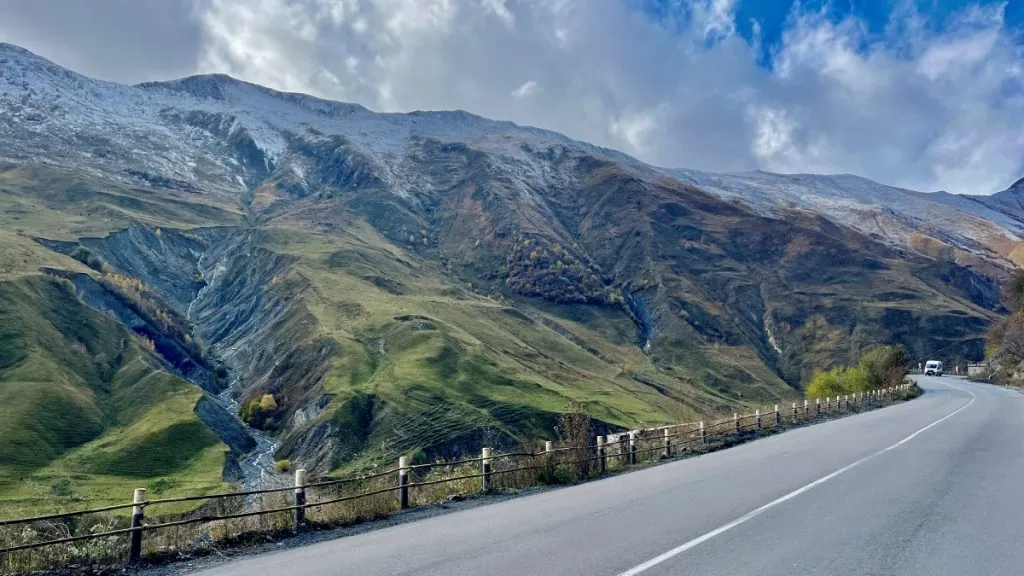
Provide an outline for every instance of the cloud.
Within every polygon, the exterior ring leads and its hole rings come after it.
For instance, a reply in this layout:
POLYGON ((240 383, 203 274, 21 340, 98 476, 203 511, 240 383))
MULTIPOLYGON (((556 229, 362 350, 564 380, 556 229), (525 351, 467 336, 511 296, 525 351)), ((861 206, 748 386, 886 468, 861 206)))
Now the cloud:
POLYGON ((511 94, 512 98, 521 99, 528 98, 539 91, 539 86, 537 82, 533 80, 529 80, 516 89, 511 94))
POLYGON ((624 141, 636 152, 641 156, 649 155, 648 144, 652 134, 657 127, 656 115, 651 110, 637 113, 627 113, 610 121, 609 128, 611 133, 624 141))
POLYGON ((0 39, 19 40, 61 62, 113 80, 142 81, 147 61, 153 75, 181 70, 183 58, 193 62, 188 71, 223 72, 271 87, 360 103, 377 110, 464 109, 490 117, 554 129, 575 138, 617 148, 655 164, 723 171, 758 169, 788 172, 856 173, 887 183, 923 190, 991 193, 1024 175, 1024 55, 1019 34, 1005 24, 1005 2, 980 0, 939 23, 908 0, 898 2, 882 32, 853 17, 838 19, 794 3, 778 43, 763 47, 756 22, 752 40, 739 36, 736 24, 737 0, 657 0, 664 8, 656 19, 636 8, 643 0, 168 0, 140 0, 139 5, 160 6, 170 31, 125 0, 96 0, 132 9, 76 11, 74 1, 39 3, 26 0, 0 0, 0 6, 20 27, 0 25, 0 39), (60 24, 51 24, 43 12, 56 12, 62 4, 69 14, 60 24), (147 36, 159 37, 166 45, 153 47, 147 36))
POLYGON ((0 0, 0 41, 19 45, 81 73, 108 80, 126 83, 177 78, 194 72, 200 48, 202 30, 192 18, 192 0, 59 0, 51 1, 29 0, 0 0))
POLYGON ((984 7, 973 6, 952 17, 941 34, 917 25, 922 17, 912 10, 896 16, 884 38, 871 39, 862 23, 852 19, 832 24, 818 14, 796 14, 774 58, 776 71, 766 82, 757 102, 748 106, 748 115, 761 136, 774 132, 777 137, 759 140, 756 155, 759 166, 778 171, 849 172, 916 189, 982 193, 1000 190, 1024 169, 1024 125, 1018 120, 1024 112, 1024 93, 1020 89, 1024 76, 1019 63, 1024 59, 1024 50, 1005 27, 1002 3, 984 7), (759 146, 769 140, 772 146, 759 146))

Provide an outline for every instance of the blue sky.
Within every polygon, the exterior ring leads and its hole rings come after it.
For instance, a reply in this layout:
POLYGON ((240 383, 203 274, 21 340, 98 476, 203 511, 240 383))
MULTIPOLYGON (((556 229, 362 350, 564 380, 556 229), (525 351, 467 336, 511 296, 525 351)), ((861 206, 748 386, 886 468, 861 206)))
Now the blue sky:
POLYGON ((216 71, 278 89, 358 103, 379 111, 458 109, 558 131, 574 138, 615 148, 656 165, 714 171, 763 171, 855 174, 914 190, 989 194, 1003 189, 1024 175, 1024 0, 803 0, 798 6, 787 0, 130 0, 0 0, 0 40, 19 44, 72 69, 102 79, 130 83, 216 71))
MULTIPOLYGON (((737 34, 749 41, 753 41, 756 21, 762 45, 762 65, 769 66, 771 50, 779 47, 794 6, 794 0, 736 0, 734 14, 737 34)), ((849 17, 854 17, 866 24, 869 33, 880 36, 889 22, 891 13, 909 0, 803 0, 798 4, 803 11, 822 11, 830 21, 836 22, 849 17)), ((943 32, 950 17, 972 5, 992 5, 1005 4, 1005 22, 1008 27, 1024 35, 1024 0, 912 0, 917 9, 927 20, 927 26, 938 32, 943 32)), ((690 14, 690 3, 678 0, 626 0, 656 20, 666 21, 676 17, 687 18, 690 14)))
MULTIPOLYGON (((790 0, 740 0, 737 5, 736 20, 739 34, 749 39, 752 31, 752 22, 756 21, 760 24, 765 45, 775 46, 779 44, 786 20, 794 2, 790 0)), ((890 14, 905 0, 804 0, 801 4, 805 10, 824 10, 834 22, 852 15, 865 22, 872 34, 881 34, 889 21, 890 14)), ((928 18, 928 24, 940 31, 950 16, 977 2, 965 0, 916 0, 915 4, 920 12, 928 18)), ((1018 28, 1024 25, 1024 1, 1006 3, 1005 16, 1007 25, 1018 28)), ((1006 0, 998 0, 998 2, 981 2, 991 4, 1000 4, 1006 0)), ((654 0, 659 3, 664 4, 664 0, 654 0)))

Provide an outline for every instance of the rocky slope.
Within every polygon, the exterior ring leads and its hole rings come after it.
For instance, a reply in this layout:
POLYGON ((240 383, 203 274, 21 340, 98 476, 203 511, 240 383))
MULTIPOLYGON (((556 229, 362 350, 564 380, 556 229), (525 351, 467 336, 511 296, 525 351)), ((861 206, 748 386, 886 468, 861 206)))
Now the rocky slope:
POLYGON ((843 177, 723 176, 656 169, 620 154, 551 133, 456 112, 374 113, 355 105, 278 92, 217 75, 126 87, 85 78, 16 47, 0 44, 0 243, 0 284, 29 282, 44 267, 73 279, 81 301, 105 312, 105 301, 127 302, 134 316, 113 311, 121 329, 148 337, 160 362, 209 393, 196 412, 243 460, 242 474, 269 475, 267 450, 322 471, 357 466, 416 450, 449 455, 487 443, 506 446, 551 434, 555 415, 571 400, 581 400, 608 427, 655 423, 793 396, 813 370, 854 359, 865 346, 880 342, 903 342, 915 357, 975 358, 982 354, 984 330, 1001 313, 997 279, 1010 263, 1017 230, 1009 197, 997 195, 967 220, 953 200, 906 193, 906 204, 873 227, 816 197, 828 195, 884 205, 888 197, 867 182, 843 177), (223 419, 209 417, 213 405, 235 409, 259 447, 242 447, 223 419), (923 215, 913 202, 938 206, 933 217, 923 215))
POLYGON ((956 262, 995 277, 1006 278, 1018 264, 1016 250, 1024 233, 1024 213, 1018 200, 1021 186, 1019 182, 1006 191, 987 196, 955 195, 943 192, 924 193, 882 185, 853 175, 774 174, 761 172, 738 174, 714 174, 691 170, 675 169, 664 172, 722 197, 741 199, 762 213, 771 215, 792 208, 807 209, 854 228, 882 242, 937 259, 956 262))

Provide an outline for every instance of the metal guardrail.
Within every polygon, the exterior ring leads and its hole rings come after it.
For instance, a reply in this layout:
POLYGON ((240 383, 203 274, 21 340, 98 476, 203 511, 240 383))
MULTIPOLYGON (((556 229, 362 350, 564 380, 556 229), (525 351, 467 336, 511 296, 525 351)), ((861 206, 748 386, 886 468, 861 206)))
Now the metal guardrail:
POLYGON ((637 465, 640 454, 660 453, 659 458, 706 450, 710 445, 727 437, 779 427, 812 417, 849 411, 881 403, 893 395, 909 391, 913 384, 856 394, 839 396, 792 404, 788 409, 775 405, 773 410, 751 414, 734 414, 732 418, 709 423, 699 422, 636 430, 596 438, 592 445, 555 447, 553 442, 545 442, 545 451, 493 454, 491 448, 484 448, 481 456, 448 462, 411 464, 402 456, 397 467, 371 474, 306 483, 306 470, 296 470, 294 486, 147 500, 145 488, 135 489, 132 503, 0 521, 0 527, 84 516, 132 508, 131 527, 0 548, 0 555, 37 548, 94 539, 129 535, 128 564, 136 564, 141 558, 143 534, 171 527, 287 512, 294 513, 294 528, 301 531, 306 525, 306 510, 391 492, 395 492, 400 510, 409 507, 409 489, 472 479, 481 479, 481 491, 489 491, 493 476, 516 472, 545 469, 557 465, 578 465, 583 462, 598 462, 598 474, 608 471, 609 460, 616 458, 627 466, 637 465), (145 508, 173 503, 204 501, 293 491, 293 505, 255 511, 201 516, 153 524, 145 524, 145 508), (312 502, 306 500, 308 490, 337 486, 384 477, 396 474, 398 484, 350 495, 312 502), (427 481, 409 481, 411 471, 431 468, 460 466, 481 463, 481 472, 427 481), (530 459, 533 463, 542 458, 542 463, 497 470, 492 467, 493 460, 530 459), (557 455, 572 452, 595 455, 555 463, 557 455), (655 442, 653 446, 646 448, 639 447, 642 442, 655 442))

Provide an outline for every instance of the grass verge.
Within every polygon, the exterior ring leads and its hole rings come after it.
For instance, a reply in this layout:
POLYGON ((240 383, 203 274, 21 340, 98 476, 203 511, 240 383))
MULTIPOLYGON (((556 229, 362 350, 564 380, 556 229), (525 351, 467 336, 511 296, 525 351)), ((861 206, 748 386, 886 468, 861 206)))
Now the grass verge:
MULTIPOLYGON (((491 475, 485 491, 479 460, 439 461, 415 465, 410 472, 409 504, 414 512, 399 510, 397 499, 397 473, 309 488, 305 525, 297 531, 292 511, 190 524, 144 534, 144 563, 151 567, 212 556, 224 558, 262 550, 268 545, 297 545, 352 532, 338 529, 361 525, 366 529, 391 524, 404 518, 422 518, 424 509, 441 513, 460 501, 489 502, 491 497, 506 498, 543 487, 564 486, 716 451, 795 428, 874 409, 915 398, 922 392, 915 384, 886 398, 869 396, 840 406, 830 402, 819 414, 813 403, 805 412, 799 404, 797 411, 765 412, 758 427, 756 417, 744 416, 739 422, 726 418, 703 428, 690 424, 670 429, 667 450, 664 428, 637 432, 632 459, 627 442, 612 442, 606 447, 603 467, 595 447, 556 446, 552 452, 544 452, 541 444, 521 446, 517 452, 495 455, 491 462, 491 475), (592 465, 580 466, 583 459, 592 465)), ((0 569, 6 574, 60 567, 59 575, 104 573, 125 558, 127 537, 122 536, 5 554, 0 561, 0 569)), ((147 524, 233 514, 252 509, 271 510, 286 508, 292 504, 290 492, 279 492, 257 496, 236 496, 216 500, 191 511, 159 510, 160 506, 147 507, 147 524)), ((95 532, 126 526, 126 516, 96 515, 85 519, 0 528, 0 546, 91 531, 95 532)))

